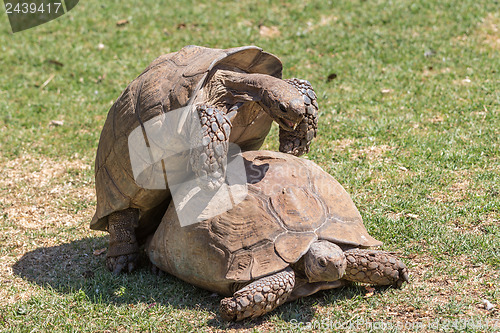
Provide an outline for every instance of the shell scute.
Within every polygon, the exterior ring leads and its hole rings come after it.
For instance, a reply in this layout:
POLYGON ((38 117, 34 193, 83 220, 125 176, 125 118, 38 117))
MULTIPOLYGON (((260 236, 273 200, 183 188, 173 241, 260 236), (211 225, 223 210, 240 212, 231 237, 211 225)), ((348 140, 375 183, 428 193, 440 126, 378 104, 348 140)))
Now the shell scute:
POLYGON ((245 200, 230 210, 214 218, 210 224, 210 229, 214 239, 225 247, 230 252, 234 252, 241 249, 250 249, 257 244, 267 240, 272 242, 277 236, 285 231, 283 227, 275 221, 275 217, 269 212, 265 204, 263 204, 259 198, 253 195, 249 195, 245 200))
POLYGON ((316 196, 306 188, 287 186, 270 198, 272 206, 279 216, 288 230, 295 231, 310 231, 315 229, 323 223, 325 218, 324 209, 321 203, 316 196))

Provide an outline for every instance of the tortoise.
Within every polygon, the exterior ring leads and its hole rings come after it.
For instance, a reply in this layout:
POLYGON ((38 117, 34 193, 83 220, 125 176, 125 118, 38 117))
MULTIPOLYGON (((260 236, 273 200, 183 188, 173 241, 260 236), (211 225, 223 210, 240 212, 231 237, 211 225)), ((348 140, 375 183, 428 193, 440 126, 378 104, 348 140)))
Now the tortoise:
POLYGON ((170 205, 160 225, 146 246, 146 252, 156 272, 166 272, 194 285, 229 297, 221 300, 220 309, 222 317, 229 320, 239 320, 250 317, 256 317, 273 310, 282 303, 313 294, 318 291, 340 287, 353 282, 400 287, 409 280, 406 265, 392 253, 372 249, 383 244, 368 234, 359 212, 343 187, 331 176, 311 161, 278 152, 258 151, 242 152, 245 164, 248 195, 243 201, 225 212, 197 223, 181 227, 178 220, 175 205, 170 205))
POLYGON ((279 126, 280 151, 297 155, 307 152, 311 141, 316 135, 318 111, 317 97, 309 81, 294 79, 282 80, 282 63, 277 57, 255 46, 247 46, 222 50, 191 45, 183 48, 179 51, 158 57, 125 89, 110 109, 101 134, 95 162, 95 178, 97 201, 96 211, 90 225, 91 229, 108 231, 110 235, 106 266, 115 273, 134 270, 136 264, 139 246, 157 227, 171 200, 171 194, 168 184, 180 183, 187 174, 181 170, 190 169, 197 178, 205 181, 204 185, 215 190, 224 182, 228 142, 237 144, 242 151, 259 149, 275 120, 279 126), (170 158, 152 158, 142 162, 144 151, 152 154, 154 148, 162 152, 173 149, 176 153, 170 158), (172 139, 156 140, 166 133, 176 132, 188 145, 174 144, 172 139), (168 175, 163 165, 165 161, 174 161, 173 171, 168 175), (139 175, 133 167, 137 159, 144 164, 139 175), (151 129, 157 129, 155 138, 149 136, 151 129), (138 143, 138 147, 131 144, 133 136, 138 143), (147 184, 159 180, 161 185, 147 184), (178 113, 178 118, 169 116, 178 113))

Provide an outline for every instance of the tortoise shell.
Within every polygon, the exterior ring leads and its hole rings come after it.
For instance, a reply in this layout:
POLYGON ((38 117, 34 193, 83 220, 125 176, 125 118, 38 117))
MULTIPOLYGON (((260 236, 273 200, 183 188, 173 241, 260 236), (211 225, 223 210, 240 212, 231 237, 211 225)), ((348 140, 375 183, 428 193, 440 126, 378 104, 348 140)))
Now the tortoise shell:
POLYGON ((328 240, 337 244, 363 248, 379 246, 383 244, 369 235, 363 224, 362 218, 349 195, 337 181, 313 162, 283 153, 263 151, 249 151, 243 153, 246 168, 248 195, 244 200, 229 210, 216 216, 188 226, 181 227, 173 203, 169 208, 147 248, 148 255, 153 263, 161 269, 195 285, 227 295, 231 294, 231 284, 247 282, 277 272, 298 261, 308 250, 311 243, 319 239, 328 240))
MULTIPOLYGON (((278 58, 254 46, 250 46, 228 49, 213 49, 196 46, 187 46, 179 51, 161 56, 155 60, 135 79, 128 86, 110 109, 101 134, 95 164, 95 172, 97 203, 96 211, 91 223, 91 229, 107 230, 107 215, 128 208, 138 208, 140 212, 139 232, 146 234, 157 226, 170 201, 170 192, 168 188, 160 189, 147 189, 137 184, 133 175, 128 144, 128 138, 132 131, 150 120, 167 112, 186 106, 189 100, 195 98, 207 80, 211 70, 216 66, 221 64, 236 67, 248 73, 259 73, 281 78, 282 64, 278 58)), ((263 112, 254 114, 237 116, 233 121, 233 128, 229 140, 239 144, 242 149, 258 149, 270 130, 272 119, 263 112), (249 146, 245 147, 247 141, 249 146)), ((179 165, 187 165, 187 156, 185 162, 179 158, 179 165)))

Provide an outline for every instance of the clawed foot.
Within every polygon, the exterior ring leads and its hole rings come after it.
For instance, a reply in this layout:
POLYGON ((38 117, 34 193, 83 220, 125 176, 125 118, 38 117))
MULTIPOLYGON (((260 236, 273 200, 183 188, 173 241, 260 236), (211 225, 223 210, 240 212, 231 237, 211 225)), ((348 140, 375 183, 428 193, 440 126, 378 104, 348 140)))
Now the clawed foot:
POLYGON ((150 270, 153 275, 160 276, 160 277, 165 275, 166 273, 158 267, 152 263, 150 261, 150 270))
POLYGON ((129 273, 133 271, 137 266, 138 257, 138 253, 131 253, 133 254, 124 255, 113 257, 106 257, 106 266, 113 274, 118 275, 121 273, 129 273))
POLYGON ((116 275, 127 272, 132 272, 137 266, 139 254, 139 247, 136 238, 135 232, 138 222, 139 213, 138 209, 129 208, 121 211, 115 212, 109 215, 108 220, 109 225, 108 230, 110 234, 108 251, 106 261, 107 268, 116 275))
POLYGON ((306 108, 306 113, 303 120, 297 125, 295 131, 291 131, 291 132, 280 129, 279 135, 280 145, 280 151, 286 153, 292 154, 296 156, 300 156, 309 151, 309 147, 312 140, 316 135, 318 123, 318 110, 317 97, 311 84, 307 81, 294 78, 285 80, 285 81, 293 86, 302 94, 306 108))

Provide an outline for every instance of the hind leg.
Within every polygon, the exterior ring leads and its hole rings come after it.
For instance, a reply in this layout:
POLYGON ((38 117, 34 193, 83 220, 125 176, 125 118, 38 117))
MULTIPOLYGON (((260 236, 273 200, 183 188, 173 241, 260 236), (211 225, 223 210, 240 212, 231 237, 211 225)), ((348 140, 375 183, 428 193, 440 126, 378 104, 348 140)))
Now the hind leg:
POLYGON ((136 238, 135 229, 138 225, 139 215, 139 209, 131 208, 112 213, 108 216, 109 246, 106 261, 107 268, 116 275, 125 272, 130 272, 136 268, 137 264, 139 248, 136 238))
POLYGON ((399 259, 393 255, 387 252, 375 250, 355 249, 345 251, 347 266, 345 274, 343 278, 349 281, 367 283, 377 285, 390 285, 400 288, 404 282, 408 282, 408 271, 404 263, 399 259))

